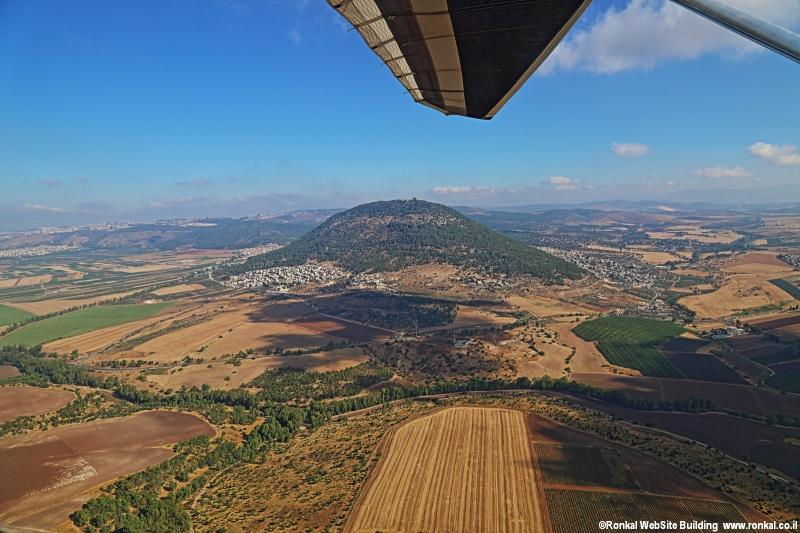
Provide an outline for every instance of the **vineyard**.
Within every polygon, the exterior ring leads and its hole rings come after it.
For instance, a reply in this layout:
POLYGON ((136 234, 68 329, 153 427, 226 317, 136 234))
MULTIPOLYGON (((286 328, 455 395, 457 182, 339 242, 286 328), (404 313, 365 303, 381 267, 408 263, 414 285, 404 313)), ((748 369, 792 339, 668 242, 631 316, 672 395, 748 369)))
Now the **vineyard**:
POLYGON ((637 370, 644 376, 679 378, 686 377, 679 369, 660 353, 656 346, 677 337, 686 330, 673 322, 659 320, 629 317, 604 317, 579 324, 572 330, 586 341, 598 341, 598 348, 611 364, 637 370))
POLYGON ((581 323, 572 330, 586 341, 604 341, 644 345, 657 345, 676 337, 685 331, 681 326, 669 321, 621 316, 605 317, 581 323))
POLYGON ((596 486, 633 489, 640 488, 631 471, 617 450, 591 446, 561 445, 536 443, 535 448, 539 466, 544 484, 563 485, 596 486))
POLYGON ((390 438, 381 460, 367 485, 361 500, 353 511, 347 530, 362 533, 380 531, 410 531, 539 532, 543 530, 532 457, 528 442, 525 418, 520 412, 505 409, 458 407, 443 410, 399 426, 390 438))
POLYGON ((650 521, 670 520, 676 522, 692 520, 714 522, 741 522, 745 521, 741 513, 733 504, 720 501, 676 497, 636 494, 623 494, 552 489, 545 489, 546 498, 554 531, 561 533, 583 533, 597 530, 598 523, 605 520, 623 522, 635 517, 650 521))
POLYGON ((639 370, 644 376, 681 378, 685 377, 680 370, 667 360, 655 347, 615 342, 600 342, 597 347, 610 363, 619 366, 639 370))

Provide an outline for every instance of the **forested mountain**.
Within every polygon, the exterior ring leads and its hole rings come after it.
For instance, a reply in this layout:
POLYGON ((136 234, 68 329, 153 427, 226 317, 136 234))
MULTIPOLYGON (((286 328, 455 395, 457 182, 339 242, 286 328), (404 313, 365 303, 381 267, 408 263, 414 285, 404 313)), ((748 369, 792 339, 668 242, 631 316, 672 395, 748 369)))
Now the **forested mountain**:
POLYGON ((551 280, 580 277, 581 271, 577 266, 501 234, 445 206, 415 199, 377 202, 361 205, 332 216, 306 235, 279 250, 250 258, 246 263, 234 267, 236 272, 279 266, 304 264, 308 260, 331 261, 352 272, 377 271, 394 271, 409 265, 429 263, 444 263, 475 268, 490 272, 511 275, 527 274, 551 280))

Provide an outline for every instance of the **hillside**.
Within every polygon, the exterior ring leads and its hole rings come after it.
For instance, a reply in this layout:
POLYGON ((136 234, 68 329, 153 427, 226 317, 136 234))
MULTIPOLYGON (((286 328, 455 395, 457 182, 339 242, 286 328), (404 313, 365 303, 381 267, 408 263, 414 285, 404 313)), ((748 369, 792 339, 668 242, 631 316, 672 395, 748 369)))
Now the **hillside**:
POLYGON ((235 267, 236 272, 280 266, 302 264, 310 260, 335 262, 351 272, 378 271, 395 271, 410 265, 430 263, 443 263, 474 268, 498 274, 515 275, 530 275, 551 280, 580 277, 581 271, 577 266, 507 237, 445 206, 418 200, 395 200, 365 204, 334 215, 306 235, 279 250, 251 258, 245 264, 235 267))

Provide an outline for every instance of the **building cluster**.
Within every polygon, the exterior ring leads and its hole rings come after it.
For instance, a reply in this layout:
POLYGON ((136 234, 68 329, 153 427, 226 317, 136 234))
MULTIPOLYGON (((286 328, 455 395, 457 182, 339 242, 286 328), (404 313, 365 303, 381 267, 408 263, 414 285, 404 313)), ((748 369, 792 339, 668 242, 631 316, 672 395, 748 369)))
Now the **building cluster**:
POLYGON ((352 277, 349 281, 349 285, 354 288, 363 289, 370 289, 374 290, 392 292, 394 289, 387 284, 382 274, 376 273, 371 273, 363 272, 352 277))
POLYGON ((780 255, 779 254, 779 258, 785 262, 789 263, 791 265, 796 268, 800 268, 800 253, 784 253, 780 255))
POLYGON ((307 264, 298 266, 278 267, 250 271, 239 275, 233 275, 224 283, 228 286, 236 288, 252 289, 261 288, 276 292, 286 292, 292 287, 309 284, 328 284, 339 281, 348 276, 347 272, 336 267, 317 264, 307 264))
POLYGON ((628 287, 643 286, 653 286, 659 281, 663 273, 649 265, 640 261, 632 254, 592 250, 565 250, 547 247, 540 247, 543 251, 576 264, 596 277, 610 282, 628 287))
POLYGON ((504 292, 509 289, 510 285, 506 280, 490 277, 478 275, 464 275, 459 281, 472 290, 477 290, 495 293, 496 292, 504 292))
POLYGON ((79 246, 71 245, 37 245, 39 246, 14 248, 5 250, 0 250, 0 257, 18 257, 16 258, 42 256, 54 253, 63 252, 77 249, 79 246))
POLYGON ((251 257, 264 254, 278 249, 282 247, 281 245, 273 243, 266 243, 251 247, 239 249, 234 252, 233 259, 236 260, 242 260, 251 257))
POLYGON ((745 329, 737 326, 727 326, 723 328, 714 329, 709 332, 702 332, 704 336, 709 337, 713 339, 722 339, 744 335, 748 333, 745 329))

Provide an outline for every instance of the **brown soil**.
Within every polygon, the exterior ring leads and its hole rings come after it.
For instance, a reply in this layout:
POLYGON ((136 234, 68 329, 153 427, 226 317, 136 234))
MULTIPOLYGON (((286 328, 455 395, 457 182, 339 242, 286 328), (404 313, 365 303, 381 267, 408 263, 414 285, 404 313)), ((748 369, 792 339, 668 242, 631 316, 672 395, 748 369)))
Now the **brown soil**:
POLYGON ((15 479, 14 483, 0 483, 0 516, 3 521, 13 526, 47 529, 54 529, 68 519, 68 515, 89 499, 87 491, 120 477, 161 462, 173 455, 167 445, 199 435, 213 436, 215 432, 207 423, 193 415, 163 411, 150 411, 126 417, 61 427, 44 432, 37 432, 0 440, 0 478, 15 479))
POLYGON ((31 416, 45 414, 57 410, 71 401, 74 397, 73 393, 53 387, 44 388, 25 386, 2 386, 0 390, 0 422, 11 420, 20 416, 31 416))

